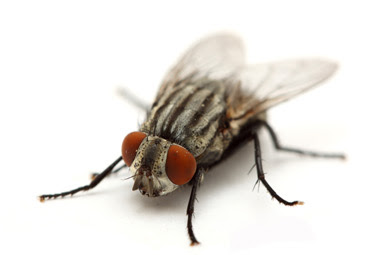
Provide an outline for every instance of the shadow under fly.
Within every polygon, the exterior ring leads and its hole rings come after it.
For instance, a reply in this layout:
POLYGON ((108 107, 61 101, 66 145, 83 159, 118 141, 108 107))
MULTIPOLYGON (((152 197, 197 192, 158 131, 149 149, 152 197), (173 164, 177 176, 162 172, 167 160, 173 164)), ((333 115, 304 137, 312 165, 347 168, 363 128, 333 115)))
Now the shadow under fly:
MULTIPOLYGON (((122 144, 121 155, 101 173, 93 175, 93 180, 87 185, 65 192, 53 194, 44 194, 39 197, 41 202, 47 199, 63 197, 94 188, 107 176, 128 167, 134 181, 132 190, 139 190, 144 196, 153 197, 167 195, 182 185, 189 184, 192 188, 186 212, 188 234, 192 245, 199 243, 194 233, 192 222, 197 191, 206 173, 215 165, 230 155, 237 148, 249 141, 254 141, 254 151, 255 167, 259 181, 265 187, 273 198, 285 205, 291 206, 303 204, 299 201, 288 201, 275 192, 266 179, 262 164, 262 157, 258 129, 265 129, 269 134, 276 150, 316 157, 344 159, 344 154, 314 152, 284 146, 280 143, 275 131, 266 120, 266 113, 268 109, 292 98, 314 87, 329 78, 337 70, 337 65, 332 61, 316 58, 291 60, 273 63, 250 65, 245 64, 243 45, 239 38, 230 34, 217 34, 199 41, 184 54, 165 77, 159 89, 155 100, 147 112, 146 120, 137 131, 127 135, 122 144)), ((137 104, 144 108, 143 104, 137 104)))

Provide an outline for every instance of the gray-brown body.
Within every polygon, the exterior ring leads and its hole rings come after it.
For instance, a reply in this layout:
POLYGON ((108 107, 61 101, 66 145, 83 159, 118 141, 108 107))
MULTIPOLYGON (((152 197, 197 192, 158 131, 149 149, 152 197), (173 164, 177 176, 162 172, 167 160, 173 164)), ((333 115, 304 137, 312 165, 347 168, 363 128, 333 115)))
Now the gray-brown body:
POLYGON ((224 158, 235 148, 252 139, 261 120, 266 120, 266 111, 270 108, 308 90, 328 78, 336 68, 336 63, 315 59, 305 59, 286 61, 268 64, 246 65, 244 61, 244 52, 241 42, 238 38, 227 35, 220 35, 202 41, 190 48, 164 78, 147 118, 139 130, 147 135, 140 145, 130 169, 135 181, 133 190, 139 189, 142 193, 151 196, 158 196, 165 195, 177 189, 178 185, 171 182, 166 174, 166 160, 170 146, 174 144, 181 146, 188 150, 195 158, 198 173, 203 173, 224 158))
POLYGON ((140 128, 141 131, 153 136, 157 136, 176 144, 183 146, 193 154, 197 161, 197 166, 210 166, 220 161, 223 154, 237 137, 245 135, 239 131, 246 122, 252 122, 249 118, 245 118, 238 121, 227 115, 231 112, 227 109, 230 105, 228 102, 231 95, 232 89, 237 84, 227 84, 233 82, 226 80, 210 80, 205 78, 198 80, 185 80, 174 86, 155 102, 146 120, 140 128))

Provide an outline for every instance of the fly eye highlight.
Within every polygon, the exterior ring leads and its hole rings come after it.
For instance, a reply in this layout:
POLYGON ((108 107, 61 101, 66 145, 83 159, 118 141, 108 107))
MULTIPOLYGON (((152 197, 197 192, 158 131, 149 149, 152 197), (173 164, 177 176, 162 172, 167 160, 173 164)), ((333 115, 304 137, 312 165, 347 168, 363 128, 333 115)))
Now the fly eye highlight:
POLYGON ((135 157, 138 149, 142 141, 146 138, 146 134, 141 132, 132 132, 125 137, 122 144, 122 157, 126 164, 130 167, 133 162, 135 157))
POLYGON ((171 182, 177 185, 181 185, 185 184, 191 180, 194 175, 196 171, 196 161, 193 155, 189 151, 182 147, 178 145, 171 145, 168 151, 166 163, 166 173, 171 182))

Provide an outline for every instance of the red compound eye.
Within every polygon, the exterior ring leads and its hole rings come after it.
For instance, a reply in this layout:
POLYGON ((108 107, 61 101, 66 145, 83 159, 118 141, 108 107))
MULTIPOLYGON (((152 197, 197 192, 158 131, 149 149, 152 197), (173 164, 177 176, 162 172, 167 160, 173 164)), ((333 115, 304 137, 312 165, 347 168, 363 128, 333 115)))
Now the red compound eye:
POLYGON ((128 166, 130 166, 133 162, 136 155, 138 149, 141 143, 145 138, 147 134, 140 132, 132 132, 125 137, 122 144, 122 155, 123 159, 128 166))
POLYGON ((177 145, 171 145, 168 151, 166 163, 166 173, 171 182, 178 185, 183 185, 190 181, 194 175, 196 171, 196 161, 193 155, 189 151, 182 147, 177 145))

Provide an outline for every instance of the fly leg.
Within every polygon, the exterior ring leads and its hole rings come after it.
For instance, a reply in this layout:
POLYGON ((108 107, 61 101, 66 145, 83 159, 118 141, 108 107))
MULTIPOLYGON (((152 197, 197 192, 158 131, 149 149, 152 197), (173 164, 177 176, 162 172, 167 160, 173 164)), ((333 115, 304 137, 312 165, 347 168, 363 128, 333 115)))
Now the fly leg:
POLYGON ((191 246, 199 244, 199 243, 195 236, 193 231, 192 220, 193 215, 194 211, 194 203, 196 199, 196 195, 197 189, 200 184, 202 177, 203 173, 203 169, 198 169, 194 177, 192 185, 192 189, 187 209, 187 214, 188 218, 187 223, 188 234, 191 241, 191 246))
MULTIPOLYGON (((125 164, 123 164, 123 165, 115 169, 110 173, 109 174, 109 175, 113 175, 117 173, 124 168, 128 166, 125 164)), ((101 173, 92 173, 91 176, 91 180, 93 180, 101 173)))
POLYGON ((295 153, 308 156, 315 157, 330 158, 345 159, 345 155, 344 154, 336 153, 325 153, 309 151, 295 148, 286 147, 281 145, 275 132, 271 126, 265 121, 259 120, 259 124, 267 129, 271 137, 275 147, 278 150, 295 153))
POLYGON ((121 155, 118 159, 105 169, 105 170, 95 177, 95 179, 90 182, 90 184, 83 186, 77 188, 72 190, 60 193, 52 194, 46 194, 39 196, 40 201, 42 202, 46 200, 47 199, 54 199, 58 197, 64 197, 68 195, 73 195, 78 192, 82 191, 86 191, 91 189, 98 185, 107 175, 111 173, 114 168, 122 159, 121 155))
POLYGON ((255 133, 257 132, 253 133, 253 138, 255 146, 255 157, 257 173, 258 177, 258 181, 262 181, 261 182, 266 188, 273 198, 274 198, 279 202, 289 206, 297 205, 301 205, 304 203, 300 201, 297 201, 289 202, 280 197, 273 189, 266 180, 264 172, 263 173, 262 160, 261 151, 259 139, 257 133, 255 133))
POLYGON ((117 92, 117 94, 127 101, 133 104, 139 108, 147 112, 149 112, 150 108, 150 105, 138 98, 127 90, 127 89, 119 87, 116 92, 117 92))

